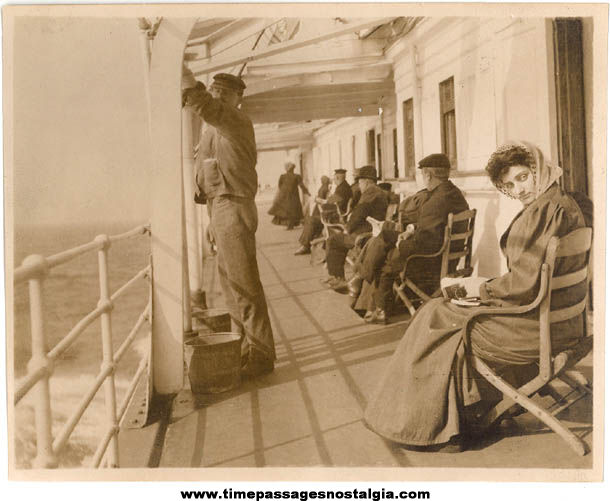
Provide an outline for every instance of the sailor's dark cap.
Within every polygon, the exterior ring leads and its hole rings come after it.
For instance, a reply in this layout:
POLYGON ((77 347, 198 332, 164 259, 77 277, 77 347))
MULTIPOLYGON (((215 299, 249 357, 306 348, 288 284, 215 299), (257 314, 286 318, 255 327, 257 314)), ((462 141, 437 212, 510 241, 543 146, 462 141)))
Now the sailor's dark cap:
POLYGON ((247 87, 243 81, 240 77, 231 74, 225 73, 219 73, 213 76, 213 85, 220 87, 228 88, 242 92, 247 87))

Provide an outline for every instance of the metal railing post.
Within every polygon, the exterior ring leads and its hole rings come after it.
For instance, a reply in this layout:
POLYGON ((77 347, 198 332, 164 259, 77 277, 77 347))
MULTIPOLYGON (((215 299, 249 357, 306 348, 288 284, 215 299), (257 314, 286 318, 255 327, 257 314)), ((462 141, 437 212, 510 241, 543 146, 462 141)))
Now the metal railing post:
POLYGON ((29 290, 32 354, 28 370, 34 371, 42 367, 45 369, 44 375, 35 385, 33 389, 35 396, 35 418, 37 449, 37 454, 33 465, 38 468, 57 468, 57 459, 53 450, 52 421, 49 379, 53 369, 52 364, 47 357, 45 336, 43 326, 43 309, 42 286, 44 278, 48 271, 48 265, 46 259, 39 255, 31 255, 24 260, 23 266, 34 266, 38 269, 36 275, 29 279, 29 290))
MULTIPOLYGON (((101 317, 102 343, 103 358, 102 369, 112 368, 104 384, 105 396, 106 418, 109 429, 113 428, 118 431, 116 415, 116 397, 114 375, 114 370, 111 317, 112 303, 110 296, 108 280, 108 264, 107 260, 109 247, 111 242, 107 235, 98 235, 95 240, 101 244, 98 254, 100 297, 99 306, 106 308, 101 317)), ((107 464, 112 468, 118 467, 118 434, 114 433, 109 444, 107 456, 107 464)))

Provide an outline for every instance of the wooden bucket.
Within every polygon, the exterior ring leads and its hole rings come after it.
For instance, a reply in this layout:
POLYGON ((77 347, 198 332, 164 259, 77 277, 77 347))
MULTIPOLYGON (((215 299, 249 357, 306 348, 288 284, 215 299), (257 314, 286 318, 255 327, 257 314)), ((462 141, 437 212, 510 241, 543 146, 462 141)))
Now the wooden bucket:
POLYGON ((218 393, 230 390, 238 387, 241 381, 241 338, 239 334, 230 332, 222 332, 199 336, 184 343, 193 350, 189 364, 188 376, 190 381, 192 393, 218 393))
POLYGON ((227 332, 231 331, 231 320, 230 315, 226 309, 214 308, 202 310, 195 310, 192 312, 193 324, 193 330, 202 333, 208 332, 212 333, 221 332, 227 332))

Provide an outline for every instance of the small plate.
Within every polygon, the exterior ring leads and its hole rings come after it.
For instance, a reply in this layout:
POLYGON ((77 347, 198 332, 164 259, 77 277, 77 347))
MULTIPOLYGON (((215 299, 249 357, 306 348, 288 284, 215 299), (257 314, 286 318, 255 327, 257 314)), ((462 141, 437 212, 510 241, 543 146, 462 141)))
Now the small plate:
POLYGON ((476 306, 480 306, 481 302, 479 298, 472 298, 470 299, 451 299, 451 303, 460 306, 471 307, 476 306))

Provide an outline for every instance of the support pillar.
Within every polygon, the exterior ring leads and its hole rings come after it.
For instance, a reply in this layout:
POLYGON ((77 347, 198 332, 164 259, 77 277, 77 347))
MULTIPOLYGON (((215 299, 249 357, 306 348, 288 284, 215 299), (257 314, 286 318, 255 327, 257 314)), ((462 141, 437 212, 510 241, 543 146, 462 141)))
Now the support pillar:
POLYGON ((152 213, 151 223, 153 274, 153 312, 152 327, 153 347, 152 360, 154 390, 160 394, 172 394, 181 391, 183 380, 183 271, 183 233, 182 216, 183 212, 182 151, 181 73, 184 49, 195 19, 172 19, 164 18, 158 30, 151 59, 150 78, 151 119, 152 213))
POLYGON ((412 78, 414 117, 414 128, 417 132, 414 134, 415 142, 415 157, 416 163, 424 156, 423 149, 423 125, 422 102, 422 85, 418 60, 418 51, 416 45, 411 45, 410 51, 411 57, 412 78))
MULTIPOLYGON (((194 148, 201 122, 195 113, 189 108, 182 108, 182 144, 183 174, 185 206, 186 240, 189 274, 188 279, 190 290, 191 305, 195 307, 206 308, 206 299, 203 287, 202 264, 202 249, 198 241, 198 219, 197 208, 194 202, 195 170, 194 148)), ((182 88, 194 86, 196 82, 191 72, 183 66, 182 88)))

